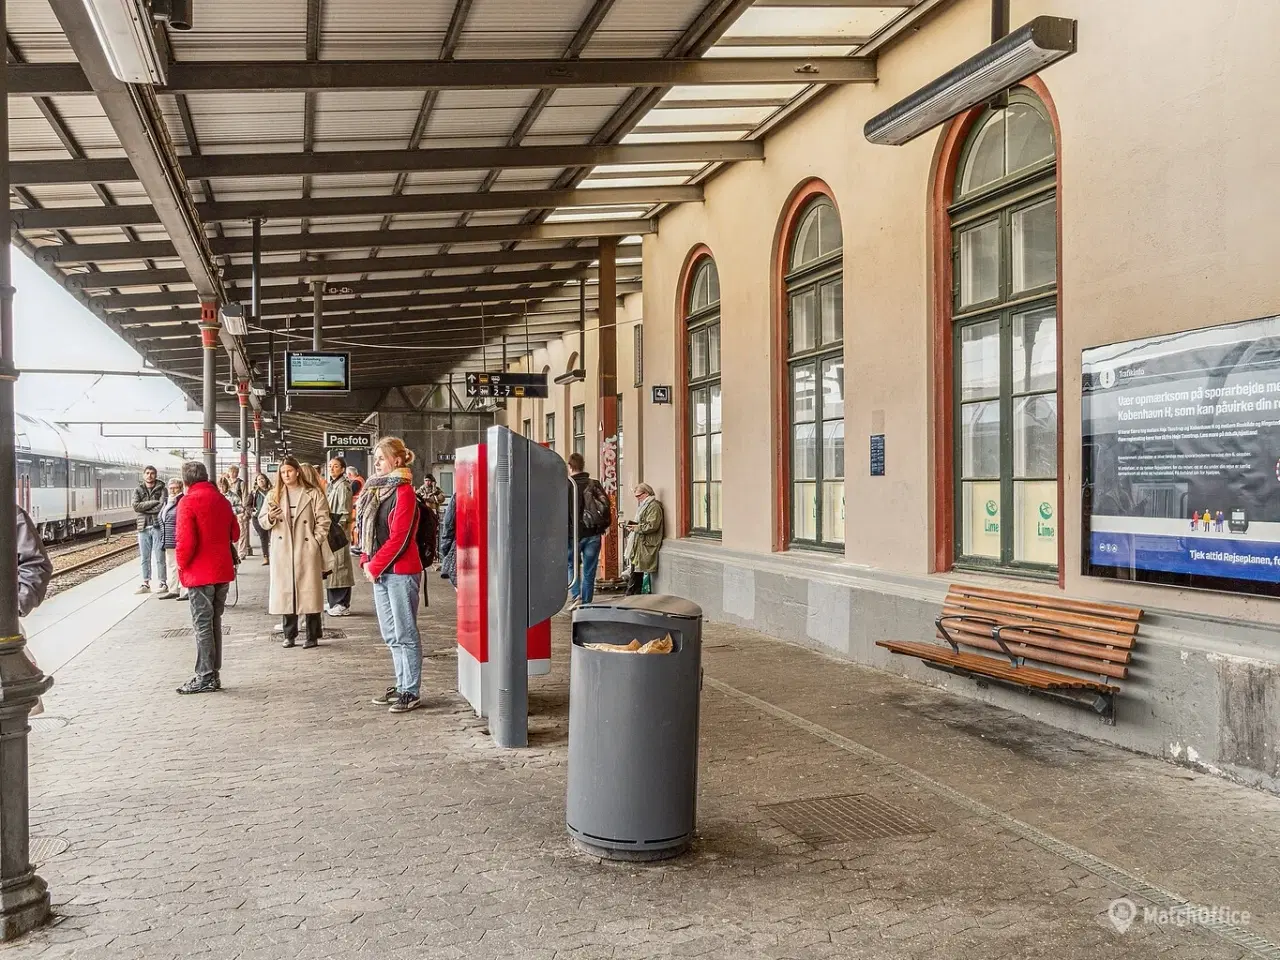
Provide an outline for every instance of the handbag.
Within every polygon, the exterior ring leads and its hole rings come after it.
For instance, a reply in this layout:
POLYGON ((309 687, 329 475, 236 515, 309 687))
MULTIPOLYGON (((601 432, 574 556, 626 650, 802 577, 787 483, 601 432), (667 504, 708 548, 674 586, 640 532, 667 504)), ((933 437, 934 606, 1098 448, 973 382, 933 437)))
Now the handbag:
POLYGON ((341 523, 342 517, 337 514, 331 514, 331 521, 328 533, 328 543, 330 550, 336 554, 349 546, 349 541, 343 528, 341 523))

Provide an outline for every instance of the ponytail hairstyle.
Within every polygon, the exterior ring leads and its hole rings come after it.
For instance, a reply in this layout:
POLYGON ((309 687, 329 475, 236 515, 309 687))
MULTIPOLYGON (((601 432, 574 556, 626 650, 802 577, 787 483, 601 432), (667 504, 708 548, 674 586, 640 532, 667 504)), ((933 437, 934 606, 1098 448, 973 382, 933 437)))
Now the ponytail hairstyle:
POLYGON ((415 459, 414 452, 408 449, 401 438, 392 436, 379 438, 375 446, 375 451, 380 451, 390 461, 400 460, 400 466, 407 467, 411 466, 415 459))

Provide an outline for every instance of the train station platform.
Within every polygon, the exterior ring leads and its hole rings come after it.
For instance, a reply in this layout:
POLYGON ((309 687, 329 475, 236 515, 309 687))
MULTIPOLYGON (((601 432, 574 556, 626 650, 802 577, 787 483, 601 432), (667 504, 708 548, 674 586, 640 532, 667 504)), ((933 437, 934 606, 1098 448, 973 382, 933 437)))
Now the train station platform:
MULTIPOLYGON (((186 605, 132 597, 133 579, 114 573, 57 597, 84 645, 55 667, 56 682, 31 738, 33 836, 68 844, 39 867, 52 889, 57 923, 5 949, 6 960, 41 958, 488 958, 974 958, 1227 958, 1280 957, 1280 799, 1036 724, 1028 719, 721 623, 706 626, 699 838, 691 854, 660 866, 606 865, 572 852, 564 831, 567 722, 567 617, 556 618, 554 672, 531 683, 531 749, 500 751, 454 690, 453 592, 436 577, 423 616, 425 709, 398 717, 369 702, 391 675, 365 586, 358 588, 352 617, 325 621, 329 633, 318 650, 282 649, 265 610, 266 570, 247 560, 229 615, 221 693, 177 697, 194 659, 186 605)), ((38 635, 54 635, 53 608, 38 635)))

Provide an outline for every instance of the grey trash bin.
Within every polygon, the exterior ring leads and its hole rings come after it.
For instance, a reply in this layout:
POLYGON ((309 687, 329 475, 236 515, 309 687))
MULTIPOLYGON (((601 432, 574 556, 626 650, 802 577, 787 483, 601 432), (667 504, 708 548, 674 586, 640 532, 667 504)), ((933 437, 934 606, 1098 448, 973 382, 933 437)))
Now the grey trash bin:
POLYGON ((695 832, 702 612, 699 606, 680 597, 651 595, 586 606, 575 611, 571 654, 567 826, 570 837, 592 854, 610 859, 651 860, 676 856, 688 848, 695 832), (671 635, 675 647, 670 654, 614 653, 585 649, 583 644, 645 642, 671 635))

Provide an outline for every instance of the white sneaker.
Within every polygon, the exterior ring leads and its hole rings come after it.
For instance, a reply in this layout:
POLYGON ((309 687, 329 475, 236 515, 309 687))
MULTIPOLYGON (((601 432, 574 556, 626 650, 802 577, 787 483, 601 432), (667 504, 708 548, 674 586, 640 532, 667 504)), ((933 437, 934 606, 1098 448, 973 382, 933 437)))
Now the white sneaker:
POLYGON ((350 611, 348 607, 340 605, 331 610, 333 616, 338 617, 345 617, 350 615, 350 611))

